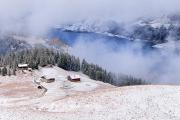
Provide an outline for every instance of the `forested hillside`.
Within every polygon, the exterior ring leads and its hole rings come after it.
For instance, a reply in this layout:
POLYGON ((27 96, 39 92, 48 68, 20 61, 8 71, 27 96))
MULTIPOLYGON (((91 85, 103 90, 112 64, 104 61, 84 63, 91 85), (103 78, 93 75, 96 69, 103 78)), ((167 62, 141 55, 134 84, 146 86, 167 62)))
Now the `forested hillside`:
POLYGON ((39 66, 43 67, 49 64, 62 68, 69 71, 80 71, 85 74, 89 76, 92 79, 101 81, 115 85, 119 86, 126 85, 133 85, 146 84, 145 81, 126 75, 117 75, 113 73, 107 71, 101 67, 97 65, 90 63, 89 63, 85 60, 80 61, 80 59, 66 53, 64 53, 57 51, 52 50, 45 48, 32 48, 34 49, 21 50, 23 51, 15 52, 11 52, 5 55, 1 55, 0 60, 0 65, 1 67, 0 71, 1 75, 5 76, 6 75, 15 75, 17 69, 17 65, 20 63, 27 63, 33 69, 38 69, 39 66))

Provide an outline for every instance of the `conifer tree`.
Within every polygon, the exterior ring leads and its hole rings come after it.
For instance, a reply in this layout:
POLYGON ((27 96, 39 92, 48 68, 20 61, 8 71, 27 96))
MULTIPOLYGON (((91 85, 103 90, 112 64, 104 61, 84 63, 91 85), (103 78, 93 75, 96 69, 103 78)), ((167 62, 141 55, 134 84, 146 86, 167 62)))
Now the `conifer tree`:
POLYGON ((7 74, 7 68, 5 67, 3 67, 2 72, 2 76, 6 76, 7 74))
POLYGON ((0 75, 2 75, 2 69, 0 67, 0 75))

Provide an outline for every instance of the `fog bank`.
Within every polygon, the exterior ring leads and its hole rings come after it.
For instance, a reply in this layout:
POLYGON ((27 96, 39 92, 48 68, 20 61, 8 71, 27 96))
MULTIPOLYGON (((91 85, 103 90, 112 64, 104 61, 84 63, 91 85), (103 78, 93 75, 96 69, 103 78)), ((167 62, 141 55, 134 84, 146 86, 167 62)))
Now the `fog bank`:
POLYGON ((131 75, 135 77, 141 78, 153 83, 171 83, 180 84, 180 77, 179 73, 180 69, 180 56, 173 51, 156 51, 156 50, 145 53, 144 52, 140 43, 135 44, 131 45, 129 44, 119 47, 119 49, 115 51, 107 44, 102 41, 103 40, 88 41, 88 38, 79 38, 78 42, 72 47, 71 52, 73 54, 81 58, 82 59, 84 58, 90 62, 98 64, 103 67, 110 71, 117 73, 122 73, 127 75, 131 75))
POLYGON ((112 20, 118 22, 123 22, 127 23, 141 17, 153 17, 165 15, 172 13, 176 13, 180 10, 179 6, 180 2, 179 0, 125 0, 74 0, 76 1, 68 0, 12 0, 0 0, 0 28, 1 32, 11 31, 16 32, 20 32, 38 34, 43 34, 50 28, 59 25, 70 23, 75 23, 78 21, 89 19, 96 20, 112 20))

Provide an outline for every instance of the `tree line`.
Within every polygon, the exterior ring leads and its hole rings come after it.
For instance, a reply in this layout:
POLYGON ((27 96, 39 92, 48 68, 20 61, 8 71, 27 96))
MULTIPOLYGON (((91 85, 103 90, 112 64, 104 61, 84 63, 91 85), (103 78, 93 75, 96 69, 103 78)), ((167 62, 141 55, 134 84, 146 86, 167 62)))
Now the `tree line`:
POLYGON ((107 71, 101 67, 95 64, 89 63, 84 59, 82 61, 78 58, 70 54, 57 51, 45 48, 32 48, 34 49, 21 50, 23 51, 15 52, 11 52, 7 54, 3 55, 0 56, 0 75, 16 75, 16 71, 19 63, 24 63, 29 64, 29 67, 33 69, 38 69, 39 66, 43 67, 47 65, 52 65, 57 66, 65 70, 72 71, 81 72, 87 75, 92 79, 97 80, 114 85, 118 86, 131 85, 135 85, 146 84, 146 82, 141 79, 138 79, 131 76, 125 75, 118 75, 107 71))

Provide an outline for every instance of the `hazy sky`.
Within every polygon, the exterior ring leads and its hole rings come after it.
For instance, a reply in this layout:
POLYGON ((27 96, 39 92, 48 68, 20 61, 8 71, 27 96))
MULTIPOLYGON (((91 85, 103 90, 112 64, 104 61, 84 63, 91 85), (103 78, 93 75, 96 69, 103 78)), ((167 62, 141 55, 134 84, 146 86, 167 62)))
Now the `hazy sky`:
POLYGON ((25 30, 34 33, 43 33, 50 27, 54 26, 58 24, 62 24, 87 19, 99 19, 114 20, 120 22, 128 22, 140 17, 160 16, 161 15, 168 14, 174 12, 178 12, 180 8, 180 0, 0 0, 0 29, 4 31, 6 30, 23 31, 25 30))

